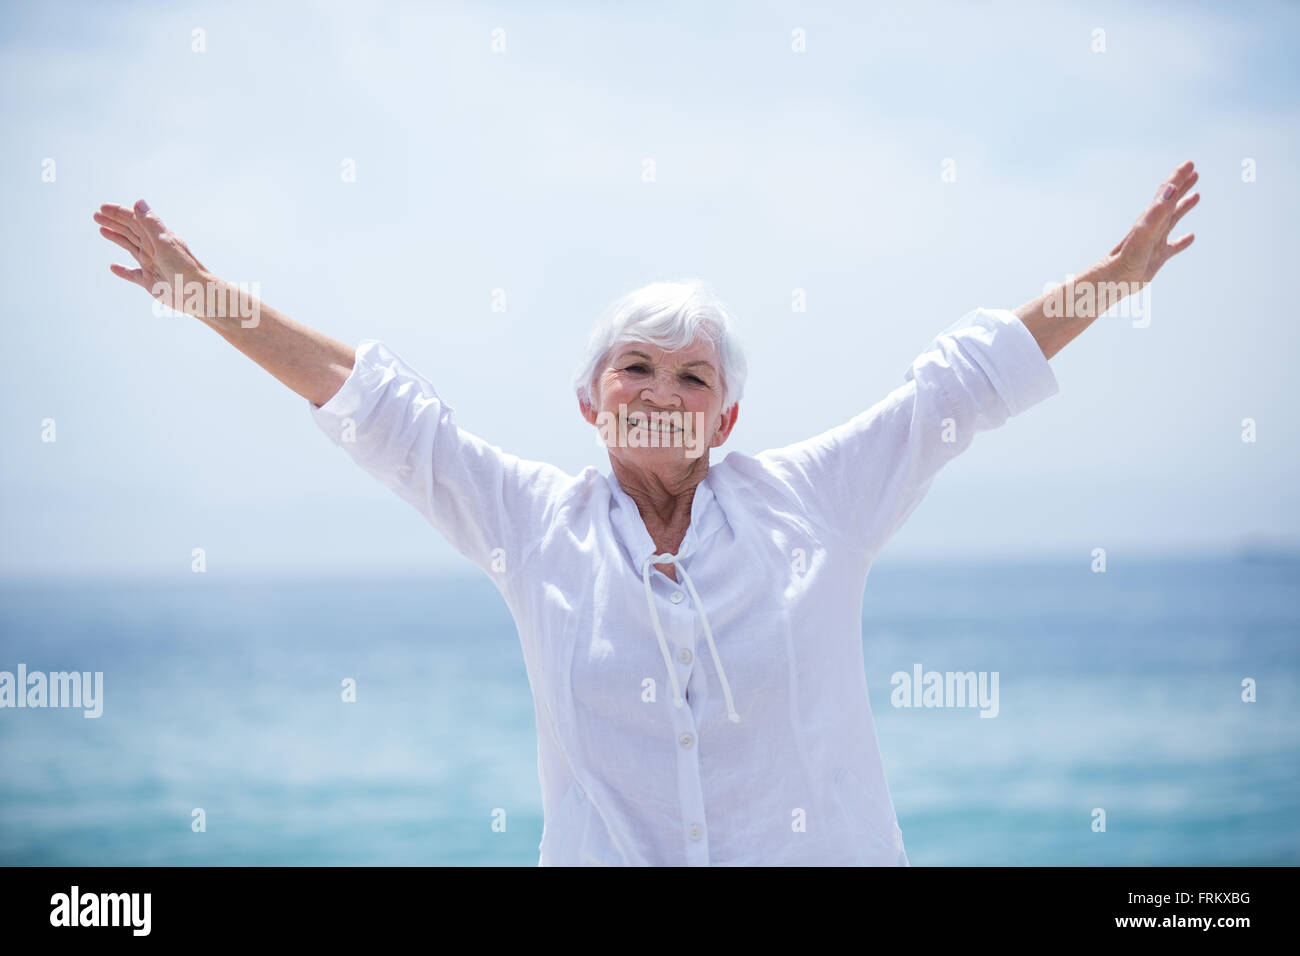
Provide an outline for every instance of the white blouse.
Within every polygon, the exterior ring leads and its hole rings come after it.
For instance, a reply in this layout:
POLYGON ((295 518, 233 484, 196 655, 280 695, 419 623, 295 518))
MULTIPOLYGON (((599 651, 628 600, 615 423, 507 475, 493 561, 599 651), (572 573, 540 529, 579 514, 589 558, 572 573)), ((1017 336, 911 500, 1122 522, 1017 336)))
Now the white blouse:
POLYGON ((589 466, 577 475, 507 453, 458 427, 434 387, 379 341, 362 340, 348 381, 323 407, 308 403, 317 424, 361 466, 409 503, 496 583, 516 622, 535 707, 544 824, 538 865, 908 865, 878 746, 867 690, 861 628, 863 591, 872 561, 925 495, 940 466, 968 447, 977 432, 994 428, 1059 390, 1049 364, 1026 326, 1010 311, 975 309, 934 340, 905 373, 903 385, 845 423, 803 441, 752 456, 735 451, 711 464, 693 499, 689 529, 676 556, 658 553, 637 509, 609 470, 589 466), (680 585, 651 565, 674 563, 680 585))

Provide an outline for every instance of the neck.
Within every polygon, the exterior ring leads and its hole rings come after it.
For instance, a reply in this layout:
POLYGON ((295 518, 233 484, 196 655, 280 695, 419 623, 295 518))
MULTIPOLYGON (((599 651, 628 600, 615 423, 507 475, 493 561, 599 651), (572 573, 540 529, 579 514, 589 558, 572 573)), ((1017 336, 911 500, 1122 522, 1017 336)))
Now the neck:
POLYGON ((668 526, 689 524, 691 507, 697 487, 707 473, 709 457, 705 454, 674 467, 649 471, 629 466, 610 456, 612 470, 622 489, 637 505, 643 520, 648 525, 668 526))

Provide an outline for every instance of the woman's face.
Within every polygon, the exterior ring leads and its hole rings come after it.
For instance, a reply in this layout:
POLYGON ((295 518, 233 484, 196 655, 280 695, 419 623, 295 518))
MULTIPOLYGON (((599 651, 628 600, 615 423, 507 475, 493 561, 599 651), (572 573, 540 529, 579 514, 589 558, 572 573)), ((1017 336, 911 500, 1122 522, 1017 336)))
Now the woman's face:
POLYGON ((707 456, 708 449, 722 444, 737 421, 738 405, 723 417, 720 364, 714 342, 700 335, 688 348, 670 352, 650 343, 636 342, 619 345, 612 351, 597 382, 597 409, 580 403, 585 419, 598 428, 598 434, 612 457, 641 468, 688 463, 707 456))

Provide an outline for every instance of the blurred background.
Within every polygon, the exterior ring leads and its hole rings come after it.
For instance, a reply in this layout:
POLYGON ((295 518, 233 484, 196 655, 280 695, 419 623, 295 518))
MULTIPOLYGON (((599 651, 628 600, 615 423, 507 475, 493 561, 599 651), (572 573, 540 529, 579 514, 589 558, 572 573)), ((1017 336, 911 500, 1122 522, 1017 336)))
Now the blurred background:
POLYGON ((1284 279, 1297 257, 1300 8, 1286 4, 1217 9, 1209 4, 666 4, 642 9, 591 4, 112 4, 51 2, 0 7, 3 349, 0 353, 0 669, 104 671, 104 716, 88 721, 76 710, 0 708, 0 864, 536 864, 541 821, 532 702, 513 623, 493 584, 318 431, 303 401, 194 320, 155 314, 151 297, 108 272, 129 258, 90 219, 100 203, 146 200, 213 272, 257 287, 263 301, 345 342, 379 338, 434 382, 461 426, 513 453, 576 472, 607 460, 578 412, 570 380, 592 321, 618 295, 658 278, 705 277, 739 316, 751 366, 739 422, 725 449, 754 454, 838 425, 887 394, 936 333, 976 306, 1014 308, 1110 251, 1179 161, 1196 161, 1202 202, 1174 231, 1198 236, 1157 278, 1146 321, 1107 315, 1051 362, 1061 393, 985 436, 947 468, 871 571, 862 621, 872 706, 898 817, 913 864, 1202 864, 1300 862, 1300 467, 1292 369, 1300 341, 1284 279), (890 707, 891 673, 924 669, 1000 671, 1000 714, 890 707), (341 678, 357 678, 357 703, 340 704, 341 678), (207 832, 190 832, 193 808, 206 810, 207 832))

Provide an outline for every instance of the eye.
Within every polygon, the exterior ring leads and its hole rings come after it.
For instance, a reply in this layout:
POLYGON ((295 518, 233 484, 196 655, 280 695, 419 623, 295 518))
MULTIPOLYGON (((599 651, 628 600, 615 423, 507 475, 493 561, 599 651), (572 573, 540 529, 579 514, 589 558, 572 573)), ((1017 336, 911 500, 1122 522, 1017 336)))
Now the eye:
POLYGON ((686 378, 699 384, 704 385, 705 383, 701 379, 696 376, 692 375, 687 375, 686 378))
POLYGON ((644 371, 647 367, 643 364, 637 363, 639 364, 632 365, 625 368, 626 371, 644 371))

